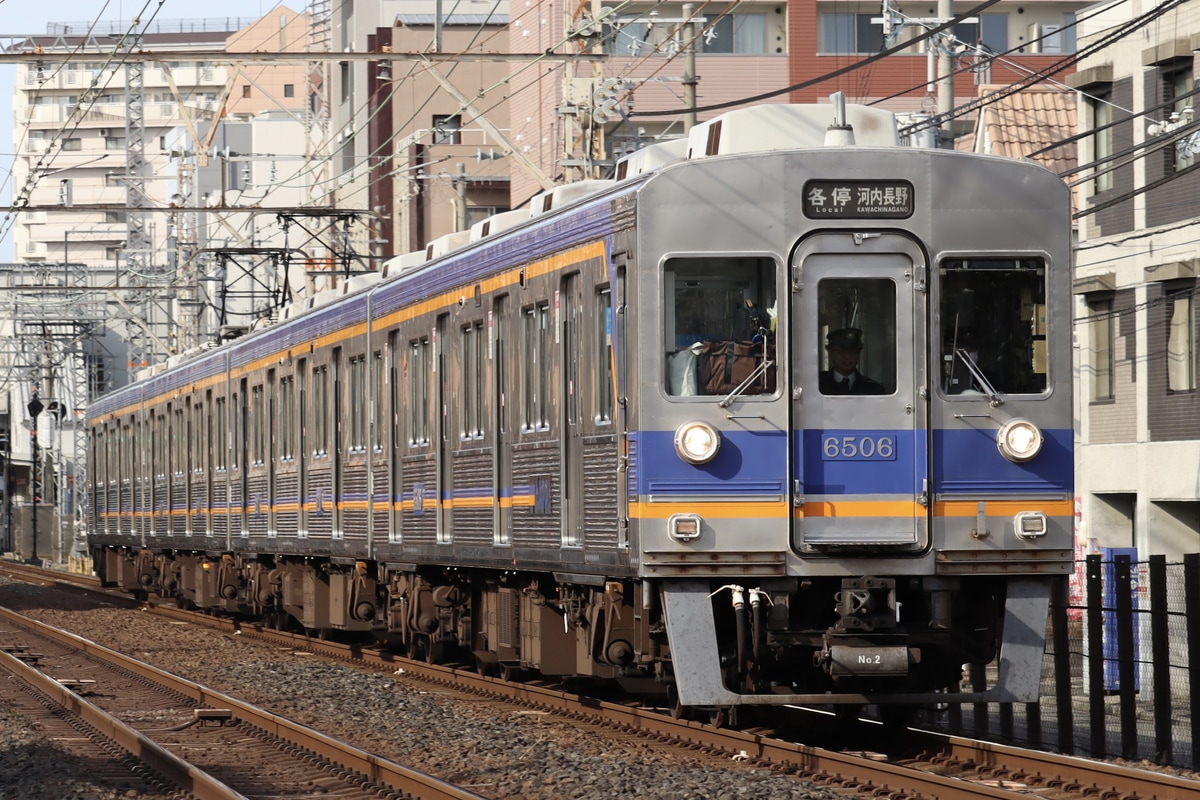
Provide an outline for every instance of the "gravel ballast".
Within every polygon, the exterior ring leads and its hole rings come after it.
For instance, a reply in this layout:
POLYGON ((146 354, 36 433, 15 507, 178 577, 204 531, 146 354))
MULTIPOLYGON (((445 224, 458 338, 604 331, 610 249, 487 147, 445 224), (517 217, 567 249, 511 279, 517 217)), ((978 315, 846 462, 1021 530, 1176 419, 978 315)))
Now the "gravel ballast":
MULTIPOLYGON (((782 800, 830 800, 853 797, 757 766, 693 751, 679 752, 666 745, 484 699, 429 688, 402 675, 381 674, 323 660, 315 656, 164 620, 139 611, 106 607, 53 590, 20 583, 0 582, 0 604, 255 704, 400 763, 427 772, 496 800, 609 800, 633 796, 666 800, 731 800, 767 797, 782 800)), ((76 797, 109 800, 108 795, 37 790, 20 772, 7 768, 8 757, 0 759, 0 799, 57 800, 76 797)), ((0 713, 0 742, 37 750, 37 734, 10 714, 0 713)))

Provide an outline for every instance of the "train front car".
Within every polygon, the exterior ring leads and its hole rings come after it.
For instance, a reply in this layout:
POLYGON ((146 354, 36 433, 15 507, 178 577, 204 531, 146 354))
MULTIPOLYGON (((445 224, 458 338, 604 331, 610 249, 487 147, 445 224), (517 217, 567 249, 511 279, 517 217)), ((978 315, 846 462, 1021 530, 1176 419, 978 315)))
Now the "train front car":
POLYGON ((677 706, 721 710, 748 704, 816 703, 901 705, 950 700, 1032 702, 1038 695, 1050 591, 1071 570, 1073 505, 1068 192, 1060 178, 1032 163, 896 145, 891 114, 851 106, 857 146, 821 146, 831 111, 780 106, 733 114, 692 131, 692 158, 656 173, 638 193, 637 309, 628 322, 640 347, 629 451, 630 515, 644 580, 660 591, 677 706), (983 691, 959 692, 966 664, 995 666, 983 691), (751 150, 773 134, 785 140, 798 128, 811 139, 804 149, 751 150))

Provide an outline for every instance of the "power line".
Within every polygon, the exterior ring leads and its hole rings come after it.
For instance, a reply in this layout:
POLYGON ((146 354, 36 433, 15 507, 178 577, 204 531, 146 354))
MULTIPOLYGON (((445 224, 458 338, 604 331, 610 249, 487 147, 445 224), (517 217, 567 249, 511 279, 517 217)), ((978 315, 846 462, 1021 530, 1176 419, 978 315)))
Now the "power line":
POLYGON ((790 86, 737 100, 689 109, 676 109, 664 111, 639 111, 631 113, 631 117, 667 116, 693 111, 704 112, 723 109, 768 99, 828 81, 864 67, 907 49, 950 28, 971 16, 975 16, 999 2, 999 0, 987 0, 966 12, 930 29, 908 41, 886 49, 862 60, 817 77, 790 86))

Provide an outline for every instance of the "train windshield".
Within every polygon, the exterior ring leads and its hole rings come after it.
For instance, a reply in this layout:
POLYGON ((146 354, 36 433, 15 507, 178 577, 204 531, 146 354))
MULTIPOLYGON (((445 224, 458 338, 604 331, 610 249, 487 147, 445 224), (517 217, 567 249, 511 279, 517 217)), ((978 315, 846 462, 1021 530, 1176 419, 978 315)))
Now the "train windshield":
POLYGON ((709 395, 722 397, 773 394, 775 390, 775 261, 760 257, 701 257, 668 259, 665 266, 663 290, 665 387, 671 396, 709 395))
POLYGON ((962 395, 1035 394, 1047 390, 1047 366, 1046 269, 1044 260, 1037 258, 960 258, 944 260, 940 266, 940 340, 942 344, 941 386, 945 393, 962 395))

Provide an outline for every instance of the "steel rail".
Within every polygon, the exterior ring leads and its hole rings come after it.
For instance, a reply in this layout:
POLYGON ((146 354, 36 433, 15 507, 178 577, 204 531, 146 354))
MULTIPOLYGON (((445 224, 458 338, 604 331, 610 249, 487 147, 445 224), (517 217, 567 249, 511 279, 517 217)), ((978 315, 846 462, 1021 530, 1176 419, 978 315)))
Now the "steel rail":
MULTIPOLYGON (((274 714, 176 675, 169 673, 71 633, 66 632, 0 607, 0 618, 36 630, 39 634, 122 668, 188 697, 202 707, 228 709, 240 720, 299 747, 315 752, 372 781, 383 784, 423 800, 485 800, 481 796, 427 774, 370 753, 274 714)), ((213 795, 211 800, 223 800, 242 795, 213 795)), ((151 741, 133 731, 134 736, 161 750, 151 741)), ((71 692, 79 703, 91 706, 71 692)), ((210 800, 206 795, 199 800, 210 800)))
MULTIPOLYGON (((193 765, 176 756, 120 720, 91 703, 60 683, 6 652, 0 651, 0 665, 45 695, 69 713, 77 717, 169 782, 193 795, 198 800, 249 800, 245 797, 193 765)), ((24 624, 29 620, 4 609, 0 608, 6 618, 14 618, 24 624)))

